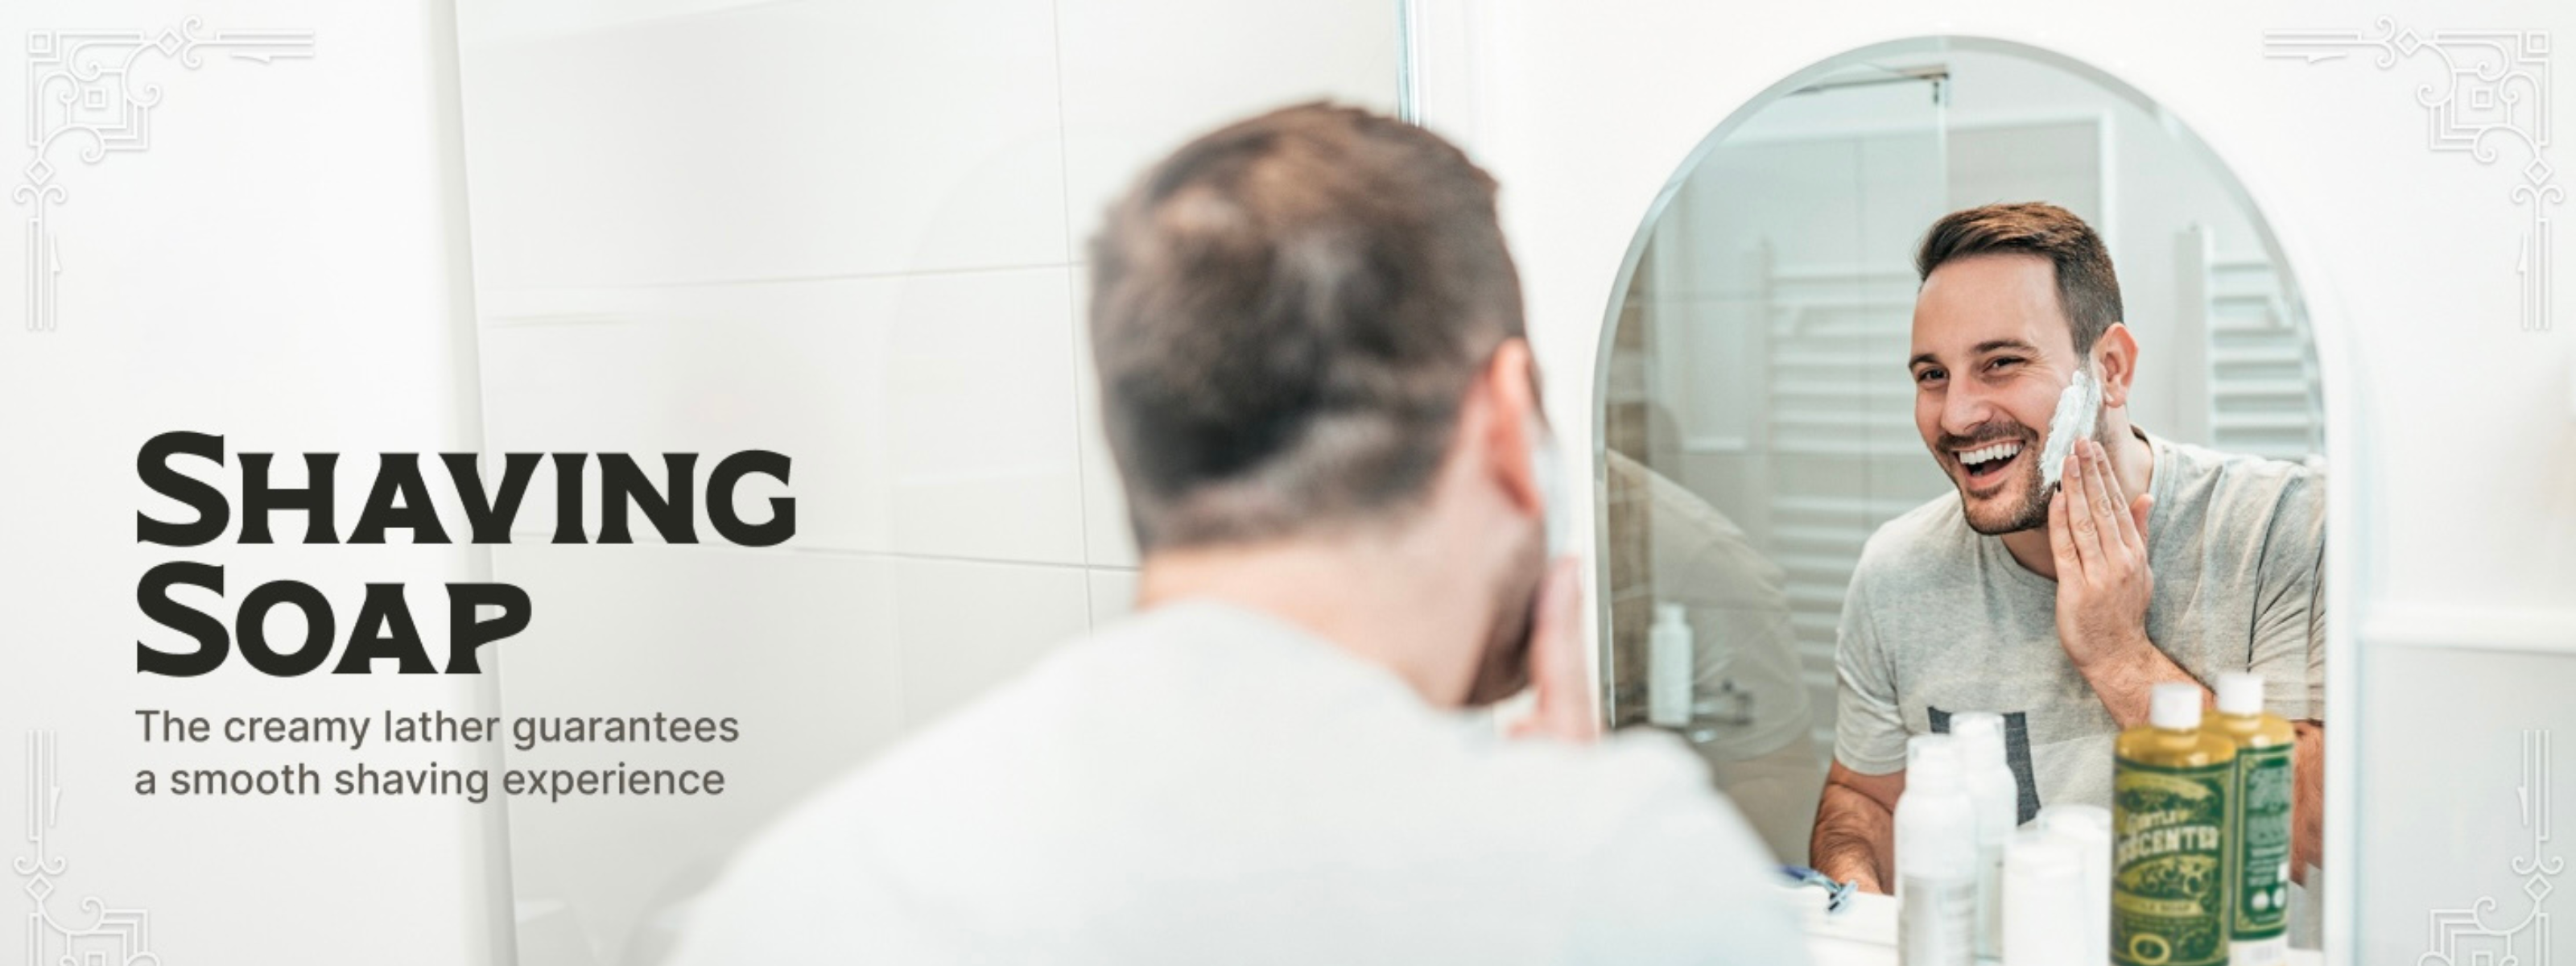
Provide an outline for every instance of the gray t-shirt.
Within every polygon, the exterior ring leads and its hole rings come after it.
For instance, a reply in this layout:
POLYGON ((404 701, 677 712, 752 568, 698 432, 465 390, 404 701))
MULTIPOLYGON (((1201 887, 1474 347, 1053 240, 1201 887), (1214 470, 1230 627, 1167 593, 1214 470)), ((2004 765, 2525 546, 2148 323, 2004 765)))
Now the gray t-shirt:
MULTIPOLYGON (((1857 773, 1884 774, 1903 769, 1908 736, 1945 730, 1950 713, 1990 710, 2006 716, 2008 755, 2020 785, 2023 820, 2047 803, 2109 804, 2117 724, 2064 652, 2055 630, 2055 583, 2020 566, 2000 540, 1969 529, 1954 491, 1885 524, 1864 547, 1841 617, 1837 654, 1839 676, 1836 759, 1857 773)), ((2208 685, 2222 672, 2250 670, 2265 676, 2268 710, 2292 720, 2324 719, 2323 477, 2301 465, 2175 443, 2141 434, 2154 452, 2149 488, 2155 498, 2147 533, 2154 588, 2146 620, 2148 637, 2183 669, 2208 685)))

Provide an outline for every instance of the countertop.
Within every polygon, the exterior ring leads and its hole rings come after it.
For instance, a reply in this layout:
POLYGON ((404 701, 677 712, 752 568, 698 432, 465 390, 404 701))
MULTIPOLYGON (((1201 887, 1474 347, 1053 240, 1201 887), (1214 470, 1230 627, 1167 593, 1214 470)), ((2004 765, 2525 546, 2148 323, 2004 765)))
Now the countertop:
MULTIPOLYGON (((1811 887, 1785 887, 1791 891, 1806 920, 1810 953, 1814 966, 1896 966, 1896 904, 1891 896, 1856 893, 1842 910, 1828 914, 1824 908, 1825 892, 1811 887)), ((2325 960, 2319 951, 2292 949, 2288 966, 2323 966, 2325 960)), ((1980 958, 1979 964, 1992 964, 1996 961, 1980 958)))

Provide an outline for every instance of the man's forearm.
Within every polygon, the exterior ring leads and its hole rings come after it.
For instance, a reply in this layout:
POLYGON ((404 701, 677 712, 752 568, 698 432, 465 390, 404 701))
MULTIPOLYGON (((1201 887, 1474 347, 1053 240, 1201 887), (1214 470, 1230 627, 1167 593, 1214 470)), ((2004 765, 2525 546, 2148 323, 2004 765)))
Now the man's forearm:
POLYGON ((2123 649, 2090 665, 2078 664, 2078 669, 2122 730, 2148 723, 2153 686, 2167 682, 2187 682, 2201 688, 2204 708, 2210 699, 2208 689, 2141 634, 2134 646, 2123 649))
POLYGON ((2292 723, 2297 735, 2294 755, 2292 847, 2291 873, 2294 881, 2306 885, 2306 869, 2312 865, 2322 867, 2322 836, 2324 821, 2324 729, 2321 722, 2304 720, 2292 723))
POLYGON ((1814 867, 1838 878, 1857 879, 1865 891, 1887 893, 1892 873, 1892 814, 1861 792, 1828 782, 1823 789, 1811 844, 1811 861, 1814 867))

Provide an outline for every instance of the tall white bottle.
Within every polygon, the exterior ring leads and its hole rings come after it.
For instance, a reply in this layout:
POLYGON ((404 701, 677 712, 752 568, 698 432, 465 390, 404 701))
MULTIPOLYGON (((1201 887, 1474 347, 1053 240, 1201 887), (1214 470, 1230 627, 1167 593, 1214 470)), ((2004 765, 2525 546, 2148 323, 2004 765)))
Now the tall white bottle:
POLYGON ((1958 750, 1953 736, 1934 734, 1910 738, 1905 785, 1894 814, 1899 962, 1905 966, 1972 966, 1977 922, 1976 823, 1973 803, 1964 782, 1958 750))
POLYGON ((1978 905, 1976 948, 1978 957, 1996 959, 2003 958, 2002 879, 2005 841, 2019 823, 2019 786, 2007 762, 2004 718, 1988 711, 1956 714, 1950 720, 1950 731, 1958 743, 1968 791, 1976 814, 1978 905))
POLYGON ((1649 636, 1648 675, 1648 719, 1652 724, 1669 727, 1683 727, 1690 721, 1693 686, 1693 634, 1680 604, 1658 604, 1649 636))

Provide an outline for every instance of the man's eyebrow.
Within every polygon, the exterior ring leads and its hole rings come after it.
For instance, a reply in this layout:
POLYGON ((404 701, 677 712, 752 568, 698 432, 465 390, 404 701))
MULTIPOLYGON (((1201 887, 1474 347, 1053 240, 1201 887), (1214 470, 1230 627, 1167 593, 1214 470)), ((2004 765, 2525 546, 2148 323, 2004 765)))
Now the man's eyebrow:
MULTIPOLYGON (((1984 355, 2003 350, 2014 350, 2035 354, 2039 351, 2036 346, 2018 339, 1995 339, 1980 343, 1973 347, 1971 355, 1984 355)), ((1913 357, 1907 364, 1908 370, 1922 365, 1939 363, 1934 352, 1924 352, 1913 357)))

